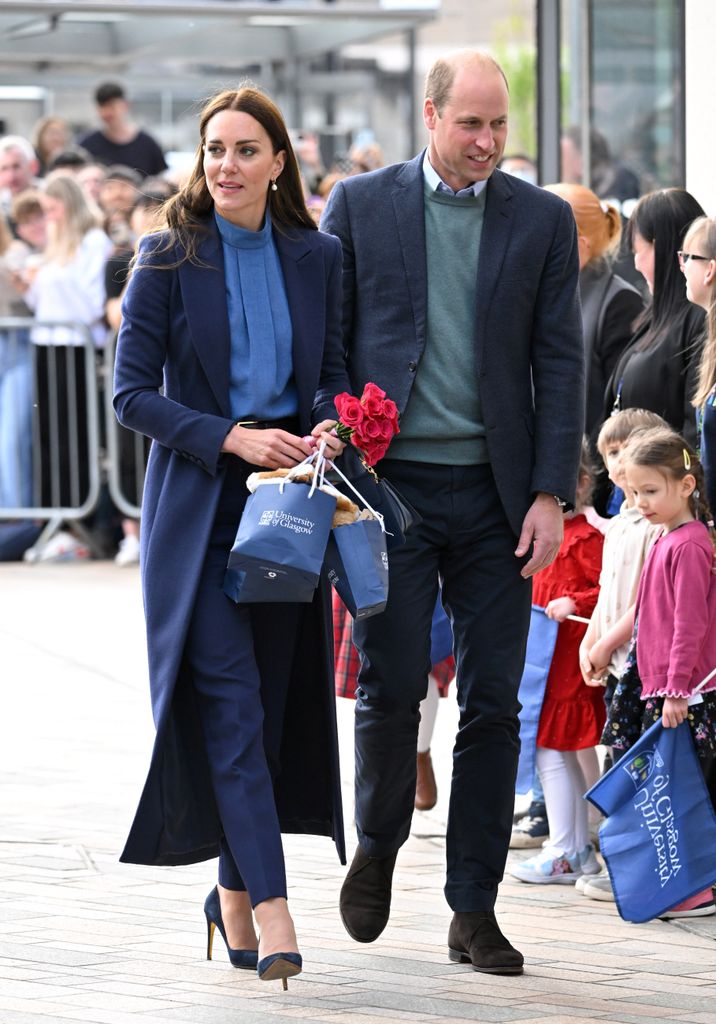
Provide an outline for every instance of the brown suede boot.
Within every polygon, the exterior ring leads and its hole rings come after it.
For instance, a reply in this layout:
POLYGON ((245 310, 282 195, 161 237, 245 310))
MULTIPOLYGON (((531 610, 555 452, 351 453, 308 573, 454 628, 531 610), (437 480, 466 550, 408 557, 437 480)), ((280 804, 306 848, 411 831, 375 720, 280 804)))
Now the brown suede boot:
POLYGON ((415 809, 422 811, 431 810, 437 803, 437 788, 431 759, 430 750, 423 753, 417 752, 417 772, 415 802, 415 809))

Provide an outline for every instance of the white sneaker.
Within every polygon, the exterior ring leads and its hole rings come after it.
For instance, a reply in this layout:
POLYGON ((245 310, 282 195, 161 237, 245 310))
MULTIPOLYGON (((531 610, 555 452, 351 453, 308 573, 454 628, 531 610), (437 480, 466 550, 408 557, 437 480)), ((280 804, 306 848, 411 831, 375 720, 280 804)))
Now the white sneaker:
POLYGON ((589 842, 578 854, 580 866, 583 875, 590 876, 595 876, 600 874, 602 870, 602 866, 597 858, 594 846, 589 842))
POLYGON ((35 547, 28 549, 23 556, 24 560, 30 562, 53 562, 70 561, 90 558, 90 552, 87 546, 70 533, 66 531, 59 531, 39 548, 35 547))
POLYGON ((610 876, 605 869, 603 872, 596 876, 590 876, 581 891, 584 896, 590 899, 609 902, 615 902, 610 876))
POLYGON ((138 538, 134 534, 129 534, 121 540, 116 556, 115 554, 114 564, 121 567, 125 567, 138 564, 140 555, 140 543, 138 538))
POLYGON ((512 876, 526 882, 541 884, 574 884, 582 874, 578 853, 569 858, 563 851, 548 847, 537 855, 513 866, 507 870, 512 876))

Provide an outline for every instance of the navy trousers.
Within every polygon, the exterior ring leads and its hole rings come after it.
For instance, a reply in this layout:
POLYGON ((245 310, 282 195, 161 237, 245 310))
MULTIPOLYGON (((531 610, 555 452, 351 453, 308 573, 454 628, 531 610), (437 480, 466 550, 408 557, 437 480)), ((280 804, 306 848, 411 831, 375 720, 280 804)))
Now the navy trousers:
POLYGON ((519 743, 518 690, 524 663, 531 604, 531 583, 519 575, 524 562, 513 555, 517 540, 505 517, 489 465, 457 467, 394 460, 383 463, 382 471, 424 518, 422 523, 408 533, 405 545, 390 553, 389 601, 383 614, 356 622, 353 637, 361 655, 355 718, 356 775, 355 784, 356 820, 360 847, 370 856, 383 857, 395 852, 408 837, 414 804, 419 703, 426 695, 430 656, 430 628, 440 575, 443 603, 453 626, 460 721, 455 745, 447 833, 447 872, 445 895, 453 911, 468 912, 492 909, 503 874, 511 830, 519 743))
POLYGON ((287 897, 283 850, 272 781, 278 771, 285 701, 303 606, 292 604, 236 605, 221 589, 228 556, 248 494, 244 481, 253 468, 238 460, 231 460, 201 577, 184 652, 197 697, 214 794, 223 830, 219 863, 219 883, 229 889, 247 890, 253 907, 269 897, 287 897), (262 658, 263 677, 257 665, 257 648, 269 646, 271 659, 262 658))

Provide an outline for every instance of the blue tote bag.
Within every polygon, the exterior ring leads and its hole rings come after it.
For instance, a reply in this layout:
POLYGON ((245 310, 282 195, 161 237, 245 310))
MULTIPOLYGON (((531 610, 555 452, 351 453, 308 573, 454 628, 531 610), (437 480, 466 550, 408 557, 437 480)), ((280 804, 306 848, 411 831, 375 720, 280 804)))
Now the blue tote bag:
POLYGON ((294 481, 260 485, 246 502, 235 540, 229 556, 223 587, 225 593, 238 603, 273 602, 311 602, 319 580, 337 498, 316 487, 320 456, 313 485, 294 481))
POLYGON ((556 642, 558 623, 554 620, 547 618, 543 608, 533 604, 528 637, 525 666, 519 688, 518 698, 522 706, 519 716, 521 745, 516 784, 516 794, 524 794, 532 789, 535 770, 536 740, 546 685, 556 642))
POLYGON ((649 921, 675 905, 702 891, 716 881, 716 816, 708 794, 687 721, 666 730, 659 720, 639 740, 585 795, 606 817, 600 828, 600 848, 608 868, 619 913, 623 919, 638 923, 649 921))

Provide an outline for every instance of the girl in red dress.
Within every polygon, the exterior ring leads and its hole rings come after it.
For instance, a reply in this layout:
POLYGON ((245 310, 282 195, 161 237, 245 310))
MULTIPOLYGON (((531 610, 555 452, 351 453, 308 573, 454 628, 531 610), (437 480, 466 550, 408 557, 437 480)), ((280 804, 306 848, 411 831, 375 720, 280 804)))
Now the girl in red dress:
POLYGON ((550 845, 528 860, 515 865, 509 872, 523 881, 538 883, 573 883, 583 874, 599 873, 600 867, 589 839, 588 805, 582 796, 588 788, 578 757, 578 751, 593 747, 599 742, 605 718, 604 700, 601 691, 584 685, 579 666, 579 646, 586 629, 585 624, 571 620, 567 616, 590 617, 598 598, 603 540, 603 534, 590 524, 582 511, 589 503, 594 481, 587 448, 584 443, 577 492, 577 508, 564 519, 564 539, 554 562, 534 577, 533 603, 545 609, 546 616, 560 623, 540 717, 537 738, 537 768, 544 791, 550 834, 550 845))

